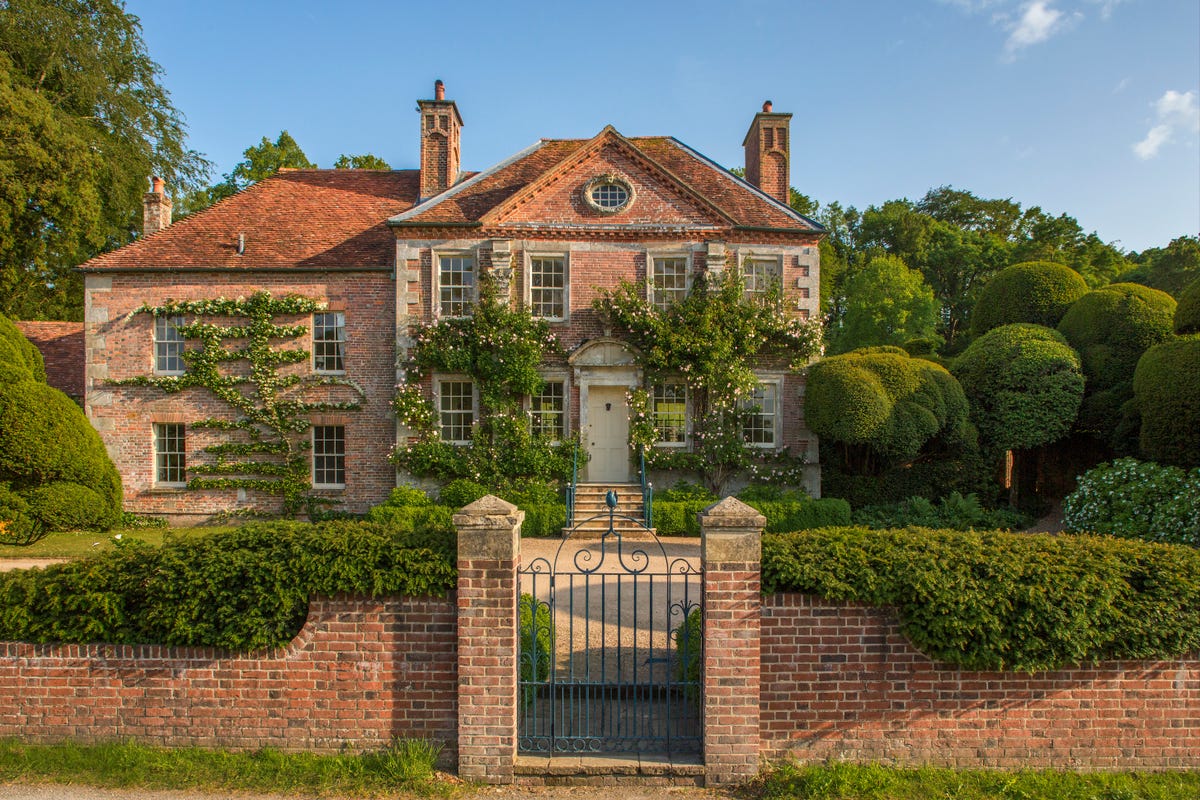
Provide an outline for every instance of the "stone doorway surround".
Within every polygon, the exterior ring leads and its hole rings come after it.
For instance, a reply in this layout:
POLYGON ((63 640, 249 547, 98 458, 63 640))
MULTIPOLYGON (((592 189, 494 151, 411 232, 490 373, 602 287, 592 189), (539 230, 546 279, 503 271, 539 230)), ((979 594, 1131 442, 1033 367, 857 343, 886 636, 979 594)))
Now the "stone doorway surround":
MULTIPOLYGON (((592 339, 582 344, 569 356, 568 361, 573 370, 573 381, 579 393, 579 413, 578 428, 585 440, 584 447, 588 448, 587 436, 595 422, 589 409, 593 387, 608 389, 620 388, 629 391, 641 387, 644 373, 637 363, 638 352, 626 342, 607 336, 592 339)), ((631 456, 628 471, 623 477, 617 471, 593 477, 587 465, 583 466, 583 479, 590 481, 626 482, 633 474, 631 456)), ((627 438, 627 424, 622 432, 619 428, 617 432, 627 438)))

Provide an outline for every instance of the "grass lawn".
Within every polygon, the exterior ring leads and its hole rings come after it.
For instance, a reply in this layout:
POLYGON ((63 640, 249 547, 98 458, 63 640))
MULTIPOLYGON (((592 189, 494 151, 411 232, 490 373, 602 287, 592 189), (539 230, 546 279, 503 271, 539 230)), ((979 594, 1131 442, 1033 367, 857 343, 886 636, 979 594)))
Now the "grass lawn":
POLYGON ((33 544, 26 546, 6 545, 0 544, 0 558, 77 558, 84 557, 112 548, 112 537, 119 536, 123 539, 136 539, 155 545, 161 545, 165 537, 199 537, 230 530, 230 527, 191 527, 187 528, 150 528, 118 529, 105 533, 89 531, 51 533, 33 544))

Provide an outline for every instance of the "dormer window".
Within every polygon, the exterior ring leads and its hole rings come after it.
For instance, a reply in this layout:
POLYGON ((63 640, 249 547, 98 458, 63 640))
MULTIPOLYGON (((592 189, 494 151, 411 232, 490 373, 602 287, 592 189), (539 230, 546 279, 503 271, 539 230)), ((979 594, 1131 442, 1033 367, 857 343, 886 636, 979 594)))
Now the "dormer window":
POLYGON ((608 174, 595 177, 585 185, 583 192, 584 199, 591 208, 602 213, 609 214, 621 211, 630 205, 634 197, 632 186, 625 180, 617 175, 608 174))

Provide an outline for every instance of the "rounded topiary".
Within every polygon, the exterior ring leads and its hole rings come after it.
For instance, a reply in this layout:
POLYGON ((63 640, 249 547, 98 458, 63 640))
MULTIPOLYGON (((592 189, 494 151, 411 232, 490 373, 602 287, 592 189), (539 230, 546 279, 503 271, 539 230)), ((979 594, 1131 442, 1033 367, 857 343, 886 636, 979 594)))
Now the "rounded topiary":
POLYGON ((10 482, 14 489, 20 491, 55 482, 76 483, 92 489, 99 497, 107 512, 119 517, 122 503, 121 480, 97 433, 78 406, 63 393, 45 384, 31 381, 0 385, 0 481, 10 482))
POLYGON ((1079 420, 1079 429, 1091 432, 1114 446, 1118 428, 1122 427, 1122 408, 1133 396, 1133 373, 1139 359, 1148 348, 1172 337, 1172 322, 1176 307, 1175 299, 1163 292, 1139 284, 1117 283, 1089 292, 1073 304, 1059 323, 1058 329, 1080 355, 1087 386, 1079 420))
POLYGON ((43 358, 37 347, 32 344, 7 317, 0 315, 0 368, 7 367, 0 379, 7 383, 15 377, 13 370, 26 371, 32 379, 45 383, 46 375, 43 358))
POLYGON ((1087 284, 1079 273, 1063 265, 1051 262, 1035 261, 1013 265, 1001 271, 985 284, 972 313, 972 335, 977 337, 996 327, 1016 323, 1030 323, 1052 327, 1057 325, 1070 306, 1088 291, 1087 284))
POLYGON ((1175 333, 1180 334, 1200 333, 1200 280, 1196 280, 1187 286, 1181 294, 1178 301, 1173 322, 1175 333))
POLYGON ((65 482, 54 482, 22 492, 28 504, 29 514, 37 519, 50 531, 92 530, 106 530, 115 526, 119 520, 119 513, 95 491, 81 484, 65 482))
POLYGON ((1014 324, 995 328, 974 341, 953 364, 952 373, 960 382, 971 405, 971 416, 983 441, 1001 450, 1023 450, 1052 442, 1068 434, 1075 420, 1083 394, 1084 382, 1078 355, 1058 332, 1040 325, 1014 324))
POLYGON ((1137 364, 1133 384, 1135 400, 1141 416, 1140 447, 1146 457, 1159 462, 1184 467, 1200 466, 1200 335, 1193 335, 1157 345, 1147 350, 1137 364))

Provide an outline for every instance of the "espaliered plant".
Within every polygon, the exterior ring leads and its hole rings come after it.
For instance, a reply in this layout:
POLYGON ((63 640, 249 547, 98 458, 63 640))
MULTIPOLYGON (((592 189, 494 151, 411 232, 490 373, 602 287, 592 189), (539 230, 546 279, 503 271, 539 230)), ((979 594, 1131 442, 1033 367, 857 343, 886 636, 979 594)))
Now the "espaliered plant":
POLYGON ((546 354, 561 354, 563 350, 545 322, 522 310, 514 310, 499 295, 493 283, 485 276, 480 285, 480 297, 470 316, 443 319, 414 329, 415 343, 404 366, 404 381, 398 385, 393 405, 398 419, 411 431, 408 442, 398 445, 391 455, 393 463, 416 476, 450 480, 464 477, 494 487, 518 481, 554 481, 570 478, 572 450, 570 441, 556 444, 550 437, 535 433, 522 407, 523 398, 541 391, 544 382, 538 370, 546 354), (437 410, 422 390, 422 383, 435 372, 469 375, 478 392, 480 406, 469 445, 455 445, 441 439, 437 410))
POLYGON ((194 388, 206 390, 229 407, 230 416, 204 418, 189 422, 190 427, 227 432, 231 438, 203 449, 214 458, 208 463, 189 464, 188 489, 245 489, 281 497, 283 514, 313 513, 333 501, 313 495, 307 452, 311 446, 304 434, 311 428, 311 414, 332 411, 357 411, 366 395, 353 381, 336 376, 317 376, 281 371, 282 367, 307 361, 310 351, 286 345, 309 331, 305 324, 279 324, 275 318, 310 314, 325 307, 322 302, 301 296, 274 297, 261 291, 247 298, 169 302, 160 306, 145 305, 136 312, 153 315, 194 317, 196 321, 178 327, 182 339, 199 341, 200 347, 185 348, 182 356, 187 368, 183 375, 137 377, 113 382, 117 385, 154 387, 171 394, 194 388), (337 401, 305 399, 306 391, 321 386, 347 387, 355 399, 337 401))
POLYGON ((679 381, 687 385, 694 409, 690 451, 653 447, 659 438, 653 423, 648 394, 640 389, 631 393, 630 445, 645 452, 647 468, 686 471, 698 475, 718 495, 733 476, 743 472, 753 479, 795 484, 801 480, 804 461, 781 448, 767 453, 749 445, 744 436, 746 421, 760 410, 751 403, 752 392, 760 381, 753 371, 765 363, 774 363, 789 371, 799 372, 820 349, 821 323, 790 318, 781 312, 781 297, 778 285, 759 298, 746 299, 739 271, 728 270, 717 280, 699 274, 688 297, 661 310, 644 298, 642 288, 626 281, 613 291, 603 291, 594 303, 597 313, 623 330, 637 351, 648 382, 679 381))

